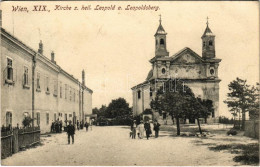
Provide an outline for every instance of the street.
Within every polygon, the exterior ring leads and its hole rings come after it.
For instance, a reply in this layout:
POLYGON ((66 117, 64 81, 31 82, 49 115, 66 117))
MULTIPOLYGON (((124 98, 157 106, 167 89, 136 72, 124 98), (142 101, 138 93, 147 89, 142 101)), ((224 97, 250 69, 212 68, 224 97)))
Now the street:
POLYGON ((183 165, 201 165, 205 166, 212 165, 240 165, 232 160, 234 156, 233 154, 223 151, 219 152, 210 151, 207 145, 195 144, 202 140, 209 140, 195 137, 175 137, 167 131, 160 132, 160 137, 156 139, 152 137, 150 140, 142 139, 136 139, 134 140, 129 138, 129 127, 116 126, 98 127, 94 126, 92 131, 87 132, 84 130, 76 131, 75 139, 75 143, 70 145, 67 144, 67 137, 66 133, 58 134, 52 134, 50 137, 46 136, 41 136, 42 145, 35 148, 30 148, 25 151, 21 151, 11 157, 2 160, 2 165, 20 165, 24 166, 33 165, 44 165, 53 166, 57 165, 72 166, 79 166, 84 165, 93 166, 98 165, 102 166, 107 165, 125 165, 129 166, 158 165, 174 166, 183 165))

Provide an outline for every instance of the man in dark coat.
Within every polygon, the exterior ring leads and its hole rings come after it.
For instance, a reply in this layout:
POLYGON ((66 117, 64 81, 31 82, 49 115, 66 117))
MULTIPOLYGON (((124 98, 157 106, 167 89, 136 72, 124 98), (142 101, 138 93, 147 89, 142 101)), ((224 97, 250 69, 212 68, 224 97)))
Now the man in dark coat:
POLYGON ((159 134, 159 131, 160 127, 159 129, 160 125, 156 120, 154 124, 155 138, 157 138, 159 134))
POLYGON ((74 139, 75 129, 74 125, 71 124, 71 121, 69 121, 69 125, 67 127, 68 140, 68 144, 70 144, 70 136, 72 139, 72 144, 74 144, 74 139))
POLYGON ((79 131, 80 127, 79 120, 77 120, 77 128, 79 131))
POLYGON ((136 130, 137 126, 136 121, 135 119, 131 125, 132 137, 132 139, 135 139, 136 137, 136 130))
POLYGON ((147 140, 149 140, 150 135, 151 133, 151 129, 149 121, 146 121, 144 125, 144 126, 146 133, 147 140))
POLYGON ((86 131, 88 131, 88 129, 89 125, 87 121, 85 123, 86 131))

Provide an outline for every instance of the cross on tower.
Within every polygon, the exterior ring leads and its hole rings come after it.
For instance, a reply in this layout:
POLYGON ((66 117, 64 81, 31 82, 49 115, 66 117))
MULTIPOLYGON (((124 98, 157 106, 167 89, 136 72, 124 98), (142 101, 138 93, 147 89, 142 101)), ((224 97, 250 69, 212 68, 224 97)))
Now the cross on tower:
POLYGON ((162 20, 161 19, 161 14, 159 16, 160 18, 159 23, 160 21, 160 25, 162 20))
POLYGON ((208 27, 209 22, 208 24, 208 20, 209 18, 207 16, 206 20, 207 18, 207 22, 206 23, 208 27))

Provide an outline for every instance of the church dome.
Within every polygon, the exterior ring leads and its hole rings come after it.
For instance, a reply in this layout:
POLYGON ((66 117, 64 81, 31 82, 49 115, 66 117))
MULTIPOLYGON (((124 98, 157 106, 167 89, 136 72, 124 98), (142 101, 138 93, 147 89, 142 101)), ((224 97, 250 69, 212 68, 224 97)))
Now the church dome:
POLYGON ((153 70, 151 69, 148 74, 146 80, 148 80, 153 77, 153 70))

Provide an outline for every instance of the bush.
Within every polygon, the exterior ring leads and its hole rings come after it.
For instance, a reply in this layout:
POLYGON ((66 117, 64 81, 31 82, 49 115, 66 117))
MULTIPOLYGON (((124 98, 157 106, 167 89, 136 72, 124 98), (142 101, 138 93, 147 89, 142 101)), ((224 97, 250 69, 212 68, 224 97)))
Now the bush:
POLYGON ((233 135, 237 135, 237 131, 234 129, 230 129, 227 133, 227 135, 231 135, 229 134, 233 135))
POLYGON ((23 126, 25 127, 29 127, 32 122, 33 119, 29 116, 26 117, 25 116, 22 122, 23 126))

